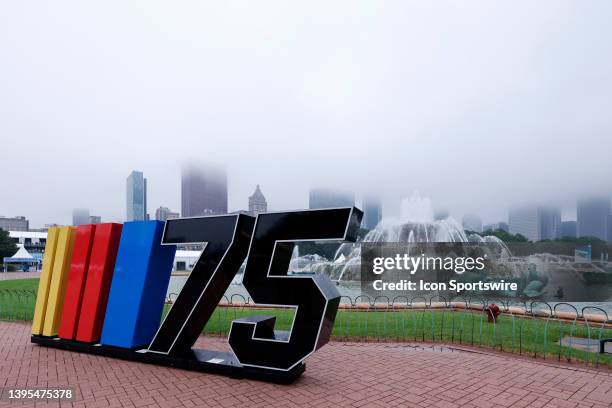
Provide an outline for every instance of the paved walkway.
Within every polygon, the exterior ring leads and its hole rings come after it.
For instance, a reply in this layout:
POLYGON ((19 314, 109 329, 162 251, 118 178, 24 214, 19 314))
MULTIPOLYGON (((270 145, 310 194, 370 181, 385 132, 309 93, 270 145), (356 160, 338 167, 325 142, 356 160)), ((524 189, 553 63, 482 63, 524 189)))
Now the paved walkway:
POLYGON ((36 278, 40 277, 40 271, 32 272, 4 272, 0 270, 0 280, 6 280, 25 279, 29 279, 36 278))
MULTIPOLYGON (((75 388, 78 399, 60 406, 89 407, 311 407, 327 406, 340 407, 436 407, 441 408, 464 407, 612 407, 612 373, 585 369, 581 367, 556 365, 513 356, 456 351, 439 352, 431 349, 393 343, 330 343, 307 360, 307 370, 294 385, 278 385, 249 380, 238 380, 220 376, 118 360, 35 346, 29 343, 29 324, 0 322, 0 386, 56 387, 69 385, 75 388)), ((202 337, 198 342, 200 347, 225 348, 225 339, 202 337)), ((20 404, 0 402, 9 408, 20 404)))

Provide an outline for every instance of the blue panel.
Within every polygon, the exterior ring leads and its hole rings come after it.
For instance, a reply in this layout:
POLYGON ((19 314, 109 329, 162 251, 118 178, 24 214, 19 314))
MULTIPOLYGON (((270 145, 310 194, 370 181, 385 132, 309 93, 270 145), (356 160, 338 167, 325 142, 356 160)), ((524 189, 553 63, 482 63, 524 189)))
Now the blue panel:
POLYGON ((165 297, 171 273, 176 246, 172 245, 161 245, 164 223, 159 221, 136 221, 124 223, 120 242, 102 331, 101 344, 127 348, 147 346, 152 340, 159 326, 165 297))

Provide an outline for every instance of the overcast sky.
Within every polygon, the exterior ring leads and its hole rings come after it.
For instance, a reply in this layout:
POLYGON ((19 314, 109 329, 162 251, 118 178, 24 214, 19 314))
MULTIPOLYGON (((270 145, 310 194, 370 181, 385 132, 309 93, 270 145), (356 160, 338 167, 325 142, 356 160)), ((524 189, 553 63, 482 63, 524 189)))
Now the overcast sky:
POLYGON ((387 215, 398 211, 400 198, 416 189, 459 219, 466 212, 480 213, 486 222, 504 220, 509 206, 523 201, 555 201, 564 207, 564 216, 571 219, 576 195, 594 191, 612 192, 612 1, 380 1, 228 2, 87 2, 47 2, 4 1, 0 7, 0 215, 26 215, 35 227, 48 223, 69 223, 73 207, 86 207, 104 219, 122 221, 125 216, 125 180, 131 169, 143 170, 148 180, 150 214, 160 205, 180 210, 180 167, 185 160, 222 163, 228 168, 230 210, 243 209, 258 182, 272 210, 308 207, 308 188, 318 186, 381 194, 387 215))

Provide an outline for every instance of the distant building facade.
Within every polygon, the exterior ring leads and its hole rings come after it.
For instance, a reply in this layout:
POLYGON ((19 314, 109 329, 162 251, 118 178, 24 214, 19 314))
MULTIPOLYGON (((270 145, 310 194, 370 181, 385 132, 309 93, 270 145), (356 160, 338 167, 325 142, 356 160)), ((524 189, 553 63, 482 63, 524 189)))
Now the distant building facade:
POLYGON ((607 241, 612 241, 612 213, 610 196, 601 196, 599 197, 591 197, 578 200, 577 207, 577 237, 595 237, 607 241))
POLYGON ((472 214, 465 214, 462 219, 462 226, 464 230, 469 231, 473 231, 479 233, 483 232, 483 227, 482 220, 479 216, 472 214))
POLYGON ((248 208, 250 213, 255 214, 267 211, 267 201, 265 197, 261 191, 259 185, 257 185, 254 193, 248 199, 248 208))
POLYGON ((504 222, 501 222, 497 223, 485 224, 483 227, 483 232, 486 231, 494 231, 501 230, 507 232, 509 232, 509 227, 508 223, 504 222))
POLYGON ((540 215, 538 206, 531 206, 527 207, 515 208, 509 211, 509 232, 512 234, 519 234, 531 241, 538 241, 541 239, 540 226, 540 215))
POLYGON ((365 197, 363 201, 363 210, 364 212, 362 224, 363 228, 370 230, 374 229, 379 223, 382 219, 382 206, 381 202, 377 198, 371 197, 365 197))
POLYGON ((179 213, 173 212, 168 208, 166 207, 160 206, 160 207, 156 209, 155 215, 155 219, 161 221, 166 221, 170 219, 174 219, 180 217, 179 213))
POLYGON ((29 231, 29 221, 25 216, 8 217, 0 216, 0 229, 8 231, 29 231))
POLYGON ((72 225, 75 226, 81 225, 85 225, 90 223, 90 216, 89 209, 81 208, 77 208, 73 210, 72 215, 72 225))
POLYGON ((101 216, 98 216, 92 215, 88 218, 90 219, 90 224, 100 224, 101 222, 101 216))
POLYGON ((520 234, 532 241, 538 241, 558 238, 560 234, 561 222, 561 210, 557 207, 533 205, 512 209, 509 213, 509 232, 512 234, 520 234))
POLYGON ((188 217, 205 215, 226 214, 228 209, 227 175, 224 169, 214 167, 210 166, 206 167, 184 166, 182 170, 181 189, 181 213, 183 217, 188 217))
POLYGON ((132 171, 126 181, 126 221, 141 221, 147 219, 147 181, 142 172, 140 171, 132 171))
POLYGON ((23 245, 27 251, 37 259, 42 259, 42 255, 44 252, 47 236, 47 232, 35 231, 17 231, 13 230, 9 232, 10 239, 16 244, 23 245))
POLYGON ((551 240, 559 238, 561 233, 561 212, 560 208, 552 206, 539 207, 540 215, 540 240, 551 240))
POLYGON ((31 231, 42 232, 48 232, 48 229, 52 227, 57 227, 60 225, 56 223, 47 223, 49 224, 44 224, 44 226, 45 227, 34 230, 32 228, 31 231))
POLYGON ((350 193, 332 190, 330 189, 317 188, 315 189, 311 189, 309 193, 309 209, 333 208, 336 207, 352 207, 355 203, 355 198, 354 194, 350 193))
POLYGON ((558 237, 562 238, 565 237, 576 238, 577 234, 577 222, 575 221, 563 221, 562 223, 561 221, 560 236, 558 237))

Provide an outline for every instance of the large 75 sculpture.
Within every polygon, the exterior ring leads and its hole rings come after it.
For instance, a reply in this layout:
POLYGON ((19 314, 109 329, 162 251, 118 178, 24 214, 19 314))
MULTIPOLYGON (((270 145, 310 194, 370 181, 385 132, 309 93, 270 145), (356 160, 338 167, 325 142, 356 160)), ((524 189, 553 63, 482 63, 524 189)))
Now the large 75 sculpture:
POLYGON ((165 222, 146 221, 73 227, 50 229, 46 247, 32 330, 32 342, 48 346, 236 376, 245 376, 282 382, 291 382, 305 370, 304 359, 329 341, 341 295, 326 275, 287 275, 295 243, 301 241, 355 241, 363 213, 358 208, 347 208, 261 213, 257 217, 241 214, 174 219, 165 222), (275 330, 275 316, 255 316, 233 320, 229 335, 230 353, 192 348, 194 344, 246 258, 243 285, 256 305, 295 309, 290 331, 275 330), (163 321, 159 324, 177 245, 204 245, 204 249, 163 321))

